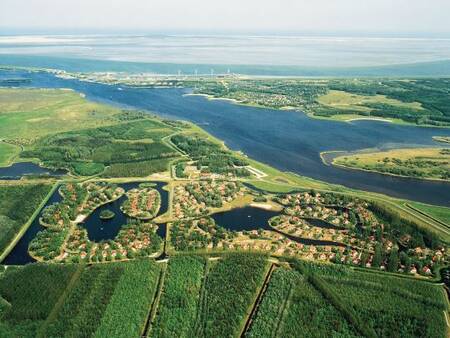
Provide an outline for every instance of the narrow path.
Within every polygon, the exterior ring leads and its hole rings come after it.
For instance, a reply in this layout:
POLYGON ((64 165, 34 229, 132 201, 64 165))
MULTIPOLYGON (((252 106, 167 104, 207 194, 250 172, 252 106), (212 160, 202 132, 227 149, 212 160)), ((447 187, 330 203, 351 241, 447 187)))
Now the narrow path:
POLYGON ((202 323, 205 323, 204 318, 207 311, 207 301, 206 286, 208 278, 209 271, 211 267, 210 258, 205 263, 205 268, 204 275, 199 297, 197 311, 196 319, 193 327, 193 331, 196 337, 200 337, 203 330, 202 323))
POLYGON ((288 296, 284 301, 277 318, 277 325, 274 332, 273 337, 280 337, 279 332, 280 332, 284 322, 284 318, 286 317, 288 311, 287 310, 289 307, 290 302, 294 292, 295 285, 291 284, 288 296))
POLYGON ((45 333, 50 323, 55 320, 60 310, 63 305, 65 300, 75 286, 84 270, 85 265, 79 265, 79 266, 72 276, 64 291, 61 295, 58 300, 53 307, 47 318, 37 331, 36 337, 41 338, 45 338, 45 333))
POLYGON ((151 326, 154 321, 159 303, 160 298, 164 284, 165 277, 167 269, 167 265, 164 265, 161 270, 155 295, 149 311, 144 329, 142 333, 142 337, 148 337, 151 331, 151 326))
POLYGON ((246 322, 240 335, 238 336, 243 337, 245 337, 245 335, 248 331, 252 323, 254 317, 259 307, 264 295, 269 283, 272 274, 275 268, 275 264, 271 264, 271 265, 267 273, 263 283, 256 298, 249 316, 248 317, 246 322))

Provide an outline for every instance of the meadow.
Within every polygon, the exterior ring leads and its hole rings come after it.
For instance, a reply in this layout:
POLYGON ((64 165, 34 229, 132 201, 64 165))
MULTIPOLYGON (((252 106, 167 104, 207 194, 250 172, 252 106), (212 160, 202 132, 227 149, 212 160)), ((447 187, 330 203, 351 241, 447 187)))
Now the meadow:
POLYGON ((82 95, 71 90, 59 89, 20 89, 0 88, 0 134, 3 139, 13 140, 19 144, 28 144, 40 137, 55 133, 55 131, 62 132, 72 130, 77 125, 79 129, 96 127, 114 124, 116 119, 114 115, 120 114, 120 110, 109 106, 98 104, 85 100, 82 95))

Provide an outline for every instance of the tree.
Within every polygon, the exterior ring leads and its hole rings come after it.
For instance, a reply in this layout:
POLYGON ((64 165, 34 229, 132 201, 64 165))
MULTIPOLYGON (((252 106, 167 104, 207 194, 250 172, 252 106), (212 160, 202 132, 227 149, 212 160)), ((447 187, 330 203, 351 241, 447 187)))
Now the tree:
POLYGON ((393 272, 397 271, 398 265, 398 260, 399 262, 398 255, 398 250, 394 248, 391 251, 389 256, 387 270, 391 272, 393 272))
POLYGON ((381 244, 378 243, 375 248, 375 250, 373 260, 373 266, 376 267, 380 267, 382 262, 382 251, 381 244))

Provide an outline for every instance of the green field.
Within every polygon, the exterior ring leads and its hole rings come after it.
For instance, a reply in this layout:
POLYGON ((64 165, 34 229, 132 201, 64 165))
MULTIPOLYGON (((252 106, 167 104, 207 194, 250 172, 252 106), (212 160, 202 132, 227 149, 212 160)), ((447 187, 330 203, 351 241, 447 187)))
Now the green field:
POLYGON ((120 114, 120 110, 104 105, 98 104, 85 100, 81 95, 71 90, 57 89, 12 89, 0 88, 0 134, 2 139, 14 140, 20 144, 28 144, 37 138, 45 135, 52 134, 56 131, 62 132, 72 130, 76 125, 80 128, 89 128, 113 124, 115 119, 114 115, 120 114))
POLYGON ((446 149, 432 148, 415 148, 413 149, 402 149, 349 155, 339 156, 333 159, 333 164, 355 169, 359 169, 373 171, 385 174, 397 175, 425 179, 450 180, 450 150, 446 149))

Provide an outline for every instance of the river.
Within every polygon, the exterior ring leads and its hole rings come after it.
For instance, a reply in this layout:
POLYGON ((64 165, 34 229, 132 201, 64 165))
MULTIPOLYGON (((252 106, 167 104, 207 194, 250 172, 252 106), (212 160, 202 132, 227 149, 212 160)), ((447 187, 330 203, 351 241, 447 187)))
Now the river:
POLYGON ((122 86, 113 86, 58 78, 49 73, 39 72, 0 70, 0 79, 17 78, 29 79, 23 82, 15 82, 13 86, 57 88, 61 87, 73 89, 86 95, 88 99, 123 107, 149 110, 161 116, 192 121, 223 141, 232 149, 242 151, 250 157, 284 171, 289 171, 316 179, 349 187, 427 203, 450 206, 450 184, 445 182, 426 181, 338 168, 323 164, 319 152, 334 150, 351 151, 368 148, 384 148, 422 146, 438 146, 438 143, 432 140, 432 136, 450 136, 450 129, 408 126, 382 122, 360 120, 349 123, 313 119, 298 111, 282 111, 238 105, 222 100, 211 100, 198 96, 186 96, 190 89, 167 89, 137 88, 122 86))

